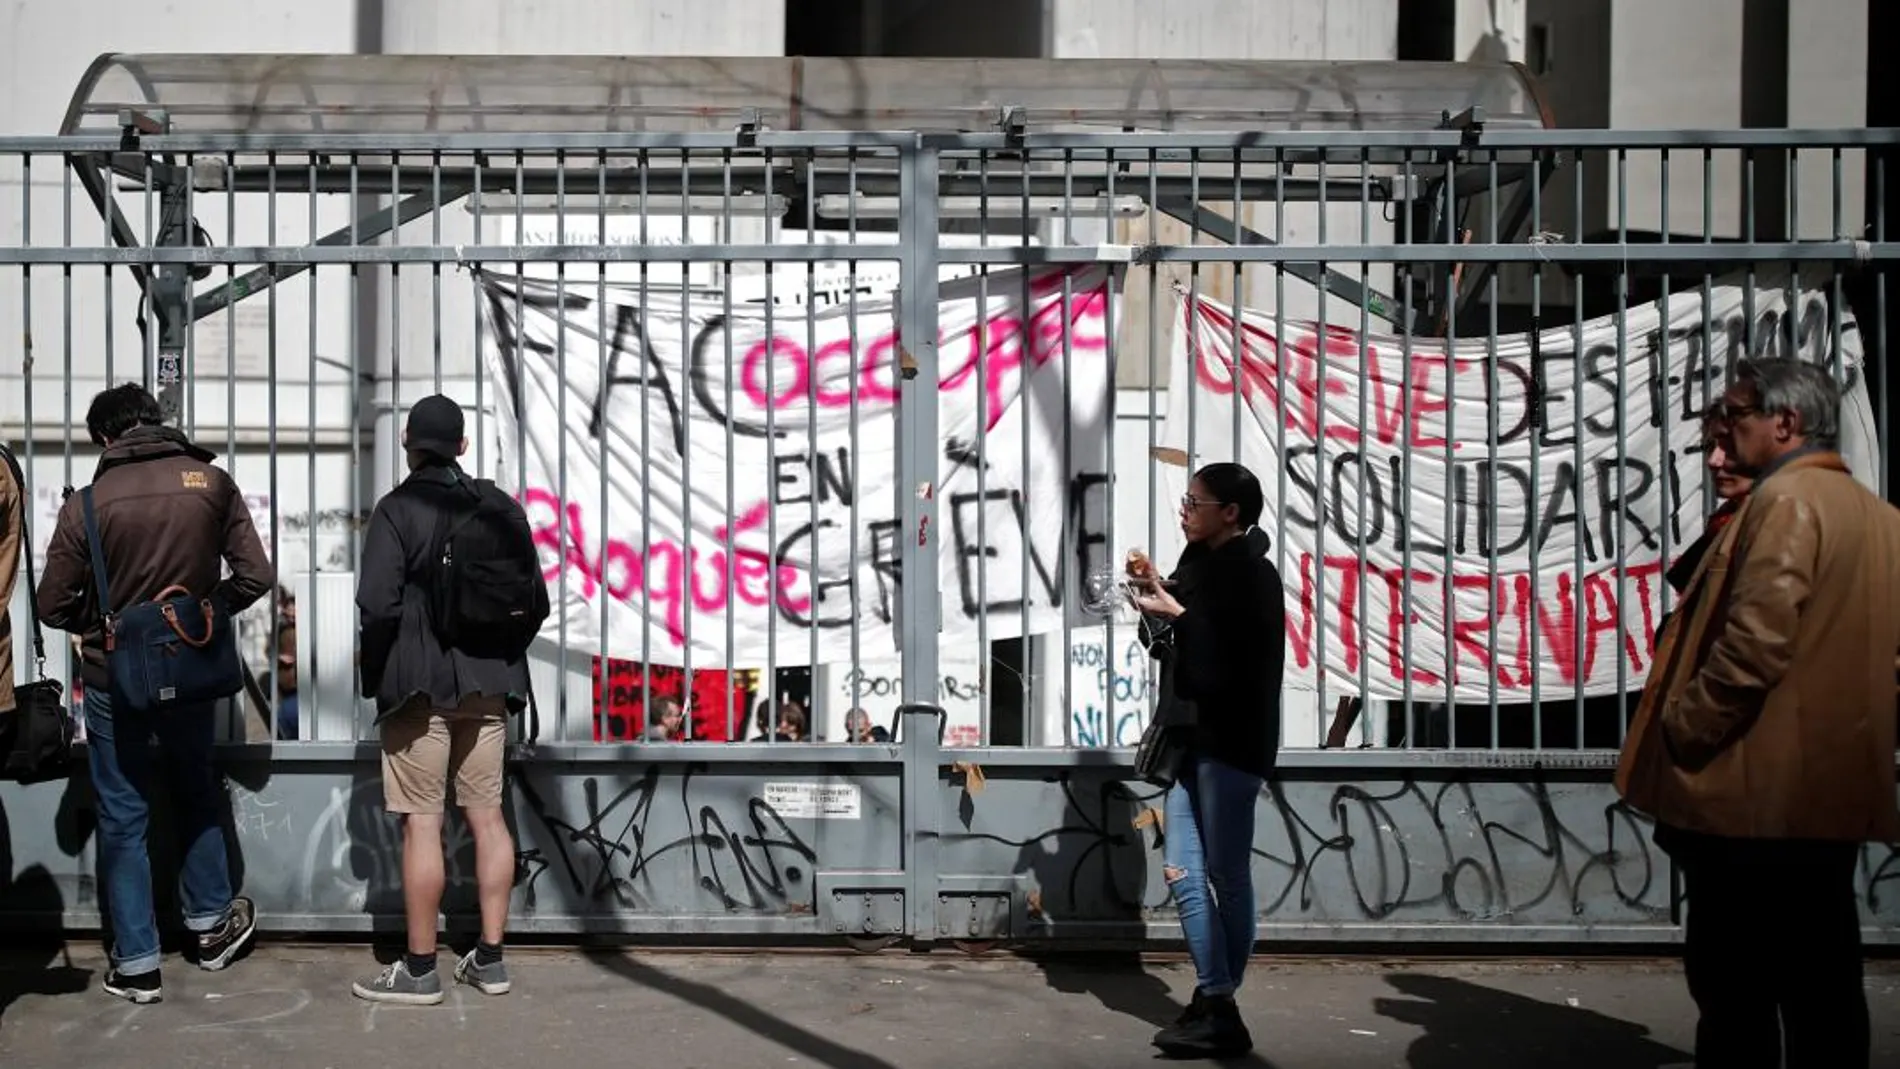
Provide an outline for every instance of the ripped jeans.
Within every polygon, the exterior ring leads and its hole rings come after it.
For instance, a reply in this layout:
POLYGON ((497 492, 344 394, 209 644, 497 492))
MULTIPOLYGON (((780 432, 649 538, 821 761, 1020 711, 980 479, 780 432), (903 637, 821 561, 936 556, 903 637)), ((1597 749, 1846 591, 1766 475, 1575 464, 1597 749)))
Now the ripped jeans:
POLYGON ((1252 882, 1251 853, 1261 778, 1203 756, 1191 754, 1184 759, 1178 780, 1166 793, 1164 808, 1164 869, 1203 994, 1212 996, 1232 994, 1239 986, 1256 938, 1255 896, 1252 882))

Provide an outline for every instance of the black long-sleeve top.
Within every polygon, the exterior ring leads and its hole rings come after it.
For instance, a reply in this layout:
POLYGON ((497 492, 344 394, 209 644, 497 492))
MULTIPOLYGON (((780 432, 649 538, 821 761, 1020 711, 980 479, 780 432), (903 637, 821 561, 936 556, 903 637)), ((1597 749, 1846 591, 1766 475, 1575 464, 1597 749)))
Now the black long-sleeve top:
POLYGON ((1160 685, 1155 716, 1166 724, 1192 725, 1189 748, 1196 754, 1264 778, 1277 763, 1286 641, 1284 589, 1280 575, 1266 555, 1271 544, 1267 535, 1256 527, 1212 550, 1197 542, 1185 548, 1171 576, 1173 595, 1187 610, 1172 621, 1144 615, 1142 638, 1160 665, 1160 685))

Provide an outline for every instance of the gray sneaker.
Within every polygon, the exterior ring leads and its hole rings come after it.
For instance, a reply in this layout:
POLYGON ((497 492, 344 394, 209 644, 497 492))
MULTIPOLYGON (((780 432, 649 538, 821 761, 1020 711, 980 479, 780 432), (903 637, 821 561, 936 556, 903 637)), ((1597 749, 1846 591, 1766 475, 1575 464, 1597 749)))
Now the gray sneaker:
POLYGON ((411 976, 403 959, 384 969, 375 979, 366 982, 360 981, 353 983, 353 992, 357 997, 374 1002, 414 1005, 434 1005, 443 1001, 444 996, 439 969, 421 977, 411 976))
POLYGON ((507 994, 511 988, 505 964, 500 961, 484 965, 477 962, 475 951, 471 951, 459 960, 454 971, 455 980, 472 986, 485 995, 497 996, 507 994))

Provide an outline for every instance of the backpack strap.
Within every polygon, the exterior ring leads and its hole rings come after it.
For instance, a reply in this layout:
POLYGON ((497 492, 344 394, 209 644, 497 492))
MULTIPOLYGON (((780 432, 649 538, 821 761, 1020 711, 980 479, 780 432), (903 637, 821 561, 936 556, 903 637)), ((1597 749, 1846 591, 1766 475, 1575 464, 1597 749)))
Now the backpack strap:
POLYGON ((112 617, 109 583, 99 528, 97 523, 92 486, 88 485, 80 490, 84 526, 89 547, 93 575, 100 603, 99 610, 102 620, 112 617))

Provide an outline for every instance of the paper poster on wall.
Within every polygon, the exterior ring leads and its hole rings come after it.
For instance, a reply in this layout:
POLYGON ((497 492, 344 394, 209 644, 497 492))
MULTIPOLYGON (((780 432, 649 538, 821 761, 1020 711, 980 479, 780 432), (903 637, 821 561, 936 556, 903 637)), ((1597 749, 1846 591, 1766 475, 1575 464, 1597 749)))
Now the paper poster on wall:
POLYGON ((1701 531, 1710 503, 1704 495, 1699 413, 1723 388, 1725 368, 1745 352, 1831 361, 1835 315, 1841 316, 1838 355, 1845 386, 1843 451, 1862 482, 1878 484, 1859 329, 1847 309, 1831 309, 1824 275, 1791 281, 1758 271, 1754 294, 1734 278, 1668 297, 1666 323, 1661 301, 1574 326, 1485 340, 1433 341, 1396 338, 1288 320, 1283 344, 1270 318, 1179 294, 1169 407, 1161 442, 1192 455, 1192 467, 1236 457, 1261 476, 1266 498, 1263 527, 1277 531, 1287 605, 1289 686, 1314 688, 1323 668, 1329 693, 1394 698, 1453 700, 1528 702, 1534 682, 1544 694, 1605 694, 1642 686, 1664 600, 1663 569, 1701 531))
POLYGON ((1083 574, 1107 552, 1104 461, 1108 428, 1108 318, 1119 269, 1093 266, 1040 270, 1025 278, 955 281, 939 288, 938 443, 933 480, 897 485, 899 345, 891 300, 769 317, 761 310, 723 313, 610 286, 605 309, 585 290, 481 272, 491 323, 487 358, 505 399, 500 412, 504 450, 523 449, 500 464, 529 513, 556 601, 547 634, 564 633, 568 643, 667 664, 757 665, 781 650, 807 655, 816 632, 818 664, 896 659, 900 539, 934 548, 946 646, 974 643, 980 630, 996 639, 1058 630, 1072 613, 1083 574), (900 530, 899 494, 932 494, 939 514, 934 529, 900 530))

